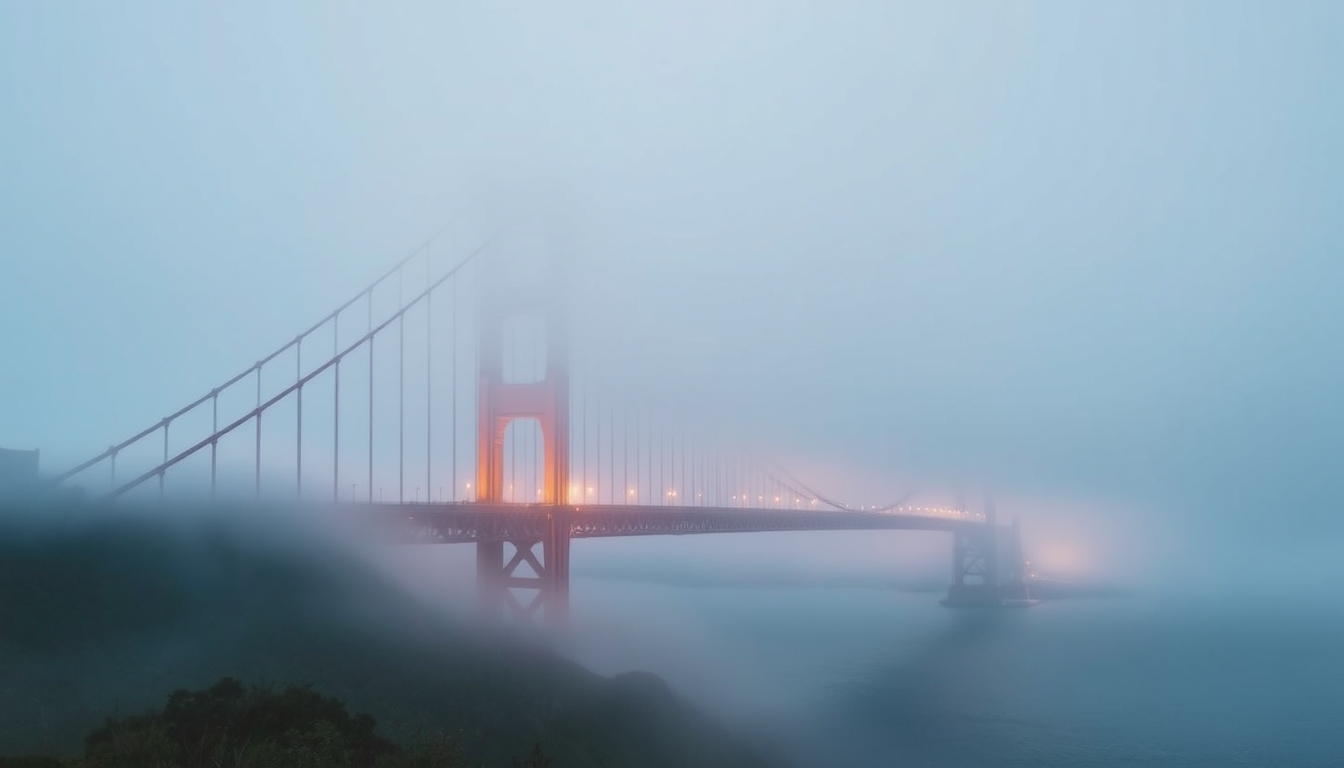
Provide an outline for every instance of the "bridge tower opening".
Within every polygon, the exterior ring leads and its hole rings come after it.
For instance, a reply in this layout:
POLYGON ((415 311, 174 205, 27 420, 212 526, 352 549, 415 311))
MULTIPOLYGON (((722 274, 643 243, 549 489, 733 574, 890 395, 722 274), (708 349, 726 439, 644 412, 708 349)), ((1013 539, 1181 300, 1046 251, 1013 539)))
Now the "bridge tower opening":
POLYGON ((558 260, 551 257, 540 268, 499 252, 483 271, 479 315, 479 358, 477 474, 477 501, 494 504, 533 499, 548 509, 545 529, 526 535, 519 533, 477 543, 477 580, 482 609, 495 618, 506 612, 519 619, 541 614, 546 624, 563 626, 568 613, 570 530, 567 512, 569 477, 569 376, 562 272, 558 260), (506 440, 510 424, 523 425, 523 420, 531 420, 541 440, 539 483, 524 494, 510 494, 507 484, 515 473, 506 463, 506 440))

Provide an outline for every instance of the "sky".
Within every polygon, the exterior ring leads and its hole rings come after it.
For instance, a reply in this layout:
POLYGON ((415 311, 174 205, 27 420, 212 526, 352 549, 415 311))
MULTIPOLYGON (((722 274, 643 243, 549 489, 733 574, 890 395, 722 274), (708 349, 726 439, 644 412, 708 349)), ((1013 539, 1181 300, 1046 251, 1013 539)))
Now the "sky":
POLYGON ((1344 141, 1344 6, 1331 2, 1218 2, 442 4, 246 3, 223 5, 3 3, 0 14, 0 447, 41 448, 48 471, 92 455, 198 396, 319 318, 461 211, 488 208, 560 222, 572 266, 574 327, 590 378, 673 415, 700 411, 808 466, 840 467, 861 486, 955 488, 994 494, 1038 528, 1087 519, 1095 537, 1164 531, 1337 554, 1343 545, 1344 393, 1344 141))

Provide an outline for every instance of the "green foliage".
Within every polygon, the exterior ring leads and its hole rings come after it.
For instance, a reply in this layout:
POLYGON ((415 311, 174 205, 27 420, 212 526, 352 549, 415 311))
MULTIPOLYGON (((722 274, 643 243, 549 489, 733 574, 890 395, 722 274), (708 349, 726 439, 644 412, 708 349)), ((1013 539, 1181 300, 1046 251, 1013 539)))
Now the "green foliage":
POLYGON ((417 740, 402 752, 383 756, 375 764, 375 768, 467 768, 470 764, 463 753, 458 739, 440 734, 429 738, 417 740))
MULTIPOLYGON (((0 758, 0 768, 471 768, 457 737, 437 733, 402 747, 376 734, 374 718, 364 714, 350 716, 341 700, 321 695, 306 686, 292 686, 277 692, 266 686, 246 687, 233 678, 224 678, 206 690, 173 692, 161 712, 110 719, 86 736, 84 756, 67 760, 45 757, 0 758)), ((552 761, 541 753, 539 744, 518 768, 548 768, 552 761)))
POLYGON ((532 755, 521 763, 514 759, 514 764, 515 768, 548 768, 553 761, 542 753, 541 748, 539 743, 534 743, 532 755))
POLYGON ((320 694, 307 687, 290 687, 278 692, 265 687, 246 688, 238 681, 227 677, 206 690, 173 692, 163 712, 123 718, 111 718, 87 737, 85 756, 71 765, 81 768, 455 768, 466 765, 453 740, 440 737, 405 750, 375 733, 376 722, 367 715, 350 715, 341 701, 320 694))

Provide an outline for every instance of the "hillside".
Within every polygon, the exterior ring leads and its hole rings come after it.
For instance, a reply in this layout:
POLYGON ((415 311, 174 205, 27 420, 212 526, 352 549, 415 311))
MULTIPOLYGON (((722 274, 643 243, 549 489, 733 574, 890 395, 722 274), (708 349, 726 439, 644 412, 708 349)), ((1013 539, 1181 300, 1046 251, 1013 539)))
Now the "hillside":
POLYGON ((236 517, 182 513, 179 517, 72 509, 9 509, 0 521, 0 754, 75 754, 86 734, 109 716, 135 714, 157 707, 176 689, 206 687, 223 677, 276 684, 306 683, 379 720, 378 733, 399 742, 434 733, 457 734, 467 754, 486 766, 510 766, 539 743, 556 768, 611 766, 759 766, 776 765, 679 699, 658 677, 637 672, 605 679, 538 648, 458 627, 418 605, 331 538, 303 525, 242 523, 236 517))

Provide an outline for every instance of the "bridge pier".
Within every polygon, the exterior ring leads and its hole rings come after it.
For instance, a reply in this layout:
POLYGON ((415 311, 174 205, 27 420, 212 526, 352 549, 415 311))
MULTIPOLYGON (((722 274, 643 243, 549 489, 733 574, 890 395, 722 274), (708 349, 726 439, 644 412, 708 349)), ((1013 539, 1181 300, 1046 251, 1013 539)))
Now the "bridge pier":
POLYGON ((1028 594, 1018 523, 1006 528, 995 525, 992 514, 982 530, 954 532, 953 555, 953 582, 941 604, 956 607, 997 607, 1030 605, 1033 601, 1028 594))
POLYGON ((561 629, 567 624, 569 603, 569 563, 571 538, 567 516, 562 508, 549 513, 544 538, 524 537, 477 542, 477 575, 478 597, 482 614, 492 621, 507 617, 524 623, 539 617, 550 628, 561 629), (506 558, 506 543, 511 550, 506 558))

